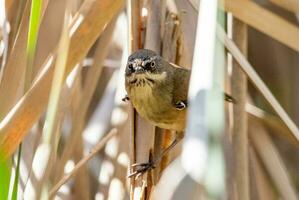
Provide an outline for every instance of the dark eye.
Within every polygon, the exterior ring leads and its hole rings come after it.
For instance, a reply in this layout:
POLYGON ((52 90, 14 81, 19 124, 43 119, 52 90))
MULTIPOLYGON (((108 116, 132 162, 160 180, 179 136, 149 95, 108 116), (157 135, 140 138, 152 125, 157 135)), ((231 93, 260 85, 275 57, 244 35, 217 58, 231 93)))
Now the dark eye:
POLYGON ((132 72, 134 72, 134 69, 133 64, 128 64, 128 69, 132 72))
POLYGON ((152 68, 156 67, 155 66, 155 62, 153 61, 150 62, 152 68))
POLYGON ((155 62, 153 61, 149 62, 146 63, 144 68, 147 70, 150 70, 154 68, 155 66, 155 62))

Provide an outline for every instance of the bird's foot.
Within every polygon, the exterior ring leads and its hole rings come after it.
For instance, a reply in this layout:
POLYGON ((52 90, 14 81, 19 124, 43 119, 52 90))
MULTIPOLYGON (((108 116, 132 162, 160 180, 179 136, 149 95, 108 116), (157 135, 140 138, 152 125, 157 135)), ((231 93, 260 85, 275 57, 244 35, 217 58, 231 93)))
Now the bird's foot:
POLYGON ((151 161, 147 163, 136 163, 130 166, 134 169, 135 169, 132 173, 128 175, 128 178, 136 177, 134 178, 136 179, 140 176, 144 174, 146 172, 155 168, 156 166, 155 167, 155 162, 151 161))
POLYGON ((177 110, 183 110, 187 107, 187 103, 184 102, 184 101, 180 101, 176 103, 175 106, 177 110))
POLYGON ((130 100, 130 99, 127 94, 123 99, 122 97, 122 101, 125 102, 130 100))
POLYGON ((234 103, 235 105, 236 101, 232 96, 225 93, 224 95, 225 101, 229 102, 230 103, 234 103))

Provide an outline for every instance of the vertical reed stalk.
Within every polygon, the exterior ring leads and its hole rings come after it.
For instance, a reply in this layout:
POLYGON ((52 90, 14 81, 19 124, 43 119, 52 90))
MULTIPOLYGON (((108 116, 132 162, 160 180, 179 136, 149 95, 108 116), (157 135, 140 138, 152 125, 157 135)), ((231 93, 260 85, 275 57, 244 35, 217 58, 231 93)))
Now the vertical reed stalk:
MULTIPOLYGON (((242 70, 237 62, 233 59, 232 80, 232 96, 236 99, 237 103, 233 107, 233 137, 234 171, 235 172, 234 176, 236 187, 237 198, 241 200, 250 200, 249 191, 249 181, 248 158, 248 142, 247 119, 247 114, 245 110, 246 101, 247 93, 247 76, 242 70)), ((233 40, 240 50, 246 57, 247 53, 247 25, 237 19, 233 19, 233 24, 232 28, 233 36, 233 40)))

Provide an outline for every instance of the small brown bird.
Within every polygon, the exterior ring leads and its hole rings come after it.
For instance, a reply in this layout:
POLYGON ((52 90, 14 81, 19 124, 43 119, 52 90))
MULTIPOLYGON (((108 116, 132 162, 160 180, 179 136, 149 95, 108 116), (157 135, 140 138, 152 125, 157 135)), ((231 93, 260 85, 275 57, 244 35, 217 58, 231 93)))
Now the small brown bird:
MULTIPOLYGON (((139 115, 157 127, 176 131, 176 138, 170 146, 164 150, 160 156, 154 160, 148 163, 134 164, 133 166, 139 168, 128 177, 133 176, 144 172, 154 167, 161 159, 170 150, 179 142, 182 137, 186 126, 187 100, 189 82, 191 71, 188 69, 180 67, 165 60, 153 51, 145 49, 141 49, 129 56, 125 73, 125 83, 127 95, 123 100, 130 100, 139 115)), ((225 95, 225 99, 229 101, 233 101, 233 99, 227 95, 225 95)))

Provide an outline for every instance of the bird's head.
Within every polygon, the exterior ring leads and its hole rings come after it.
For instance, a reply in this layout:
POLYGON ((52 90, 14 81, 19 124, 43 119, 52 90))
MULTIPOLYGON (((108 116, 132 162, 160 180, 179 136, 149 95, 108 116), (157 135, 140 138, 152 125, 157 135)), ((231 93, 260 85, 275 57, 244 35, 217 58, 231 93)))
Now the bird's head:
POLYGON ((129 56, 126 68, 125 74, 127 82, 132 85, 141 86, 150 85, 150 86, 154 85, 157 81, 160 81, 166 78, 166 73, 163 69, 163 59, 157 54, 153 51, 145 49, 142 49, 135 52, 131 55, 129 56))

